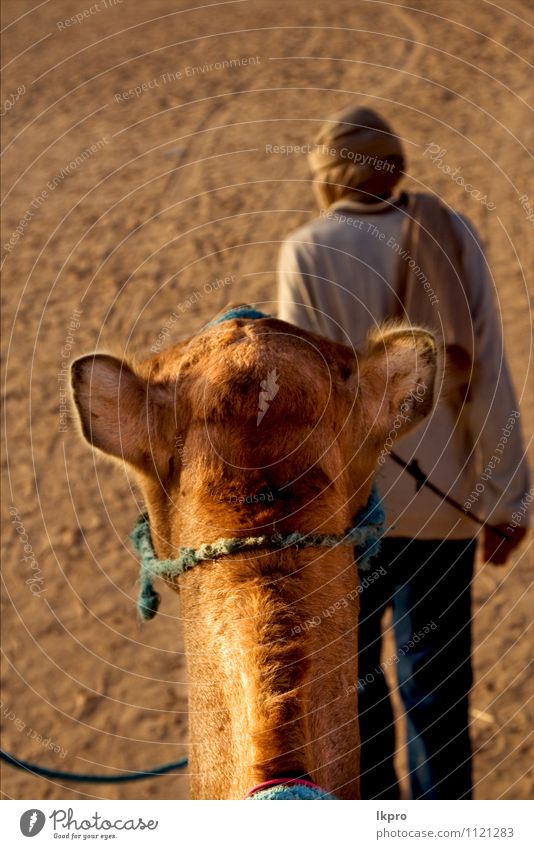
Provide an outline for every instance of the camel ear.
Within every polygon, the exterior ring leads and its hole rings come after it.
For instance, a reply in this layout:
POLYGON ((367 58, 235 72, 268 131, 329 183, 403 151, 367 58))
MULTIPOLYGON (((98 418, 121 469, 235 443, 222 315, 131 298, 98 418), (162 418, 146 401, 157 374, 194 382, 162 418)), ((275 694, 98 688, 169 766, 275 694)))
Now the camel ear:
POLYGON ((372 427, 377 430, 379 442, 394 431, 399 438, 421 421, 431 412, 434 402, 434 389, 438 360, 438 350, 434 336, 422 328, 395 326, 382 327, 378 333, 371 334, 368 340, 367 353, 362 364, 360 385, 367 414, 372 416, 372 427))
POLYGON ((90 444, 106 453, 147 471, 157 469, 169 454, 165 432, 171 416, 165 391, 161 386, 154 386, 140 377, 124 362, 112 356, 103 354, 92 354, 75 360, 71 369, 72 392, 84 436, 90 444))

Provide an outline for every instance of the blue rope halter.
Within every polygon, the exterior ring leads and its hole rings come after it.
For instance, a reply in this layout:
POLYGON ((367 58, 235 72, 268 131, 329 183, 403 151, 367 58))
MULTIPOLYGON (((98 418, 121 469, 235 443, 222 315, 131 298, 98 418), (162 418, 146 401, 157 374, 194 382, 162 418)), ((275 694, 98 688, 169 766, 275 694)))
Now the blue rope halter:
MULTIPOLYGON (((378 553, 385 520, 383 507, 374 484, 369 501, 355 519, 355 524, 346 533, 337 535, 321 534, 302 534, 299 530, 286 535, 278 534, 222 539, 209 544, 203 544, 197 549, 181 547, 176 558, 163 560, 157 558, 153 548, 148 516, 142 513, 129 537, 140 560, 140 590, 136 607, 142 620, 149 620, 156 615, 161 596, 153 589, 152 580, 157 577, 175 578, 199 563, 216 559, 239 552, 267 548, 281 550, 293 547, 301 548, 316 547, 332 548, 341 545, 355 546, 358 567, 362 570, 368 569, 370 557, 378 553)), ((252 320, 270 317, 249 305, 240 305, 232 308, 208 324, 207 328, 228 320, 242 318, 252 320)))
POLYGON ((253 320, 272 317, 269 315, 264 313, 249 305, 244 304, 232 308, 223 314, 217 317, 208 324, 205 329, 228 320, 246 318, 244 319, 253 320))
POLYGON ((204 544, 197 548, 181 547, 176 558, 162 560, 158 559, 153 549, 148 516, 142 513, 129 537, 140 560, 140 590, 137 603, 138 612, 142 620, 151 620, 157 612, 161 596, 153 588, 152 580, 157 577, 175 578, 202 562, 215 560, 238 552, 269 548, 282 550, 293 547, 300 549, 315 547, 333 548, 339 545, 354 546, 357 565, 360 570, 370 569, 370 559, 379 552, 385 521, 384 510, 376 486, 374 484, 368 502, 356 517, 353 526, 343 534, 303 534, 299 530, 285 535, 279 534, 219 539, 212 543, 204 544))

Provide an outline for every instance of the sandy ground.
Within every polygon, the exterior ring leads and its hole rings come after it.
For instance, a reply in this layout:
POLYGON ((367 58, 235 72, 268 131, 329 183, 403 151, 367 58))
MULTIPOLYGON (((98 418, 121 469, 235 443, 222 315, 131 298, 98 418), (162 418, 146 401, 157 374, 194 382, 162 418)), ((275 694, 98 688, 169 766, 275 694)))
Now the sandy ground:
MULTIPOLYGON (((139 627, 134 608, 136 565, 125 539, 140 505, 127 474, 92 457, 64 412, 65 369, 73 357, 101 346, 146 355, 173 311, 184 314, 169 339, 189 336, 231 299, 269 302, 274 296, 276 254, 283 235, 315 214, 305 156, 277 154, 269 145, 306 144, 323 117, 357 99, 386 113, 404 139, 410 157, 408 186, 430 186, 472 219, 486 240, 526 436, 533 431, 534 404, 526 388, 532 338, 527 276, 533 260, 532 228, 519 198, 526 194, 534 207, 534 180, 529 155, 532 96, 527 60, 532 48, 532 10, 527 0, 506 0, 504 9, 485 0, 396 3, 362 0, 284 4, 270 0, 233 0, 208 6, 196 0, 122 0, 31 2, 6 0, 3 6, 4 45, 2 103, 11 98, 4 125, 3 342, 7 404, 4 451, 2 724, 5 749, 50 767, 77 770, 142 768, 187 754, 187 687, 176 597, 165 592, 161 613, 149 626, 139 627), (430 143, 444 147, 443 163, 458 169, 473 189, 467 192, 424 152, 430 143), (29 549, 17 538, 11 506, 27 535, 29 549)), ((472 702, 477 798, 526 798, 532 794, 527 632, 533 605, 527 593, 533 563, 526 545, 507 570, 480 569, 474 589, 475 685, 472 702)), ((4 768, 3 794, 12 798, 187 798, 187 777, 172 776, 120 787, 83 787, 42 780, 4 768)))

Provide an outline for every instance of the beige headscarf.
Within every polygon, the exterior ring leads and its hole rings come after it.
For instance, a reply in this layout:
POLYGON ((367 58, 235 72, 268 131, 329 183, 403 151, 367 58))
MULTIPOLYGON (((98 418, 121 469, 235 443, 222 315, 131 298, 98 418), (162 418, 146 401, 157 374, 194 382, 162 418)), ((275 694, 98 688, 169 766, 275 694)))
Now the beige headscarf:
POLYGON ((331 117, 323 126, 314 140, 314 147, 309 156, 309 162, 314 180, 314 187, 319 203, 325 207, 347 196, 361 200, 376 200, 389 197, 394 187, 402 175, 404 160, 402 145, 398 137, 387 123, 376 113, 370 109, 362 107, 351 107, 331 117))

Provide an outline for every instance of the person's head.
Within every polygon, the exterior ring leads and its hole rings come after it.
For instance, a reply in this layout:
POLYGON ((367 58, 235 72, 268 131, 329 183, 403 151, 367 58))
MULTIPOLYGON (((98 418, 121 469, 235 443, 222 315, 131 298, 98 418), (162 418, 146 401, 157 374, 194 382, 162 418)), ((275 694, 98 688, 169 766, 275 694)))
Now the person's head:
POLYGON ((404 155, 401 141, 388 124, 373 110, 363 107, 352 107, 332 116, 323 126, 314 140, 314 148, 308 157, 313 177, 314 192, 321 207, 326 208, 335 202, 347 198, 365 202, 377 202, 390 197, 404 170, 404 155))

